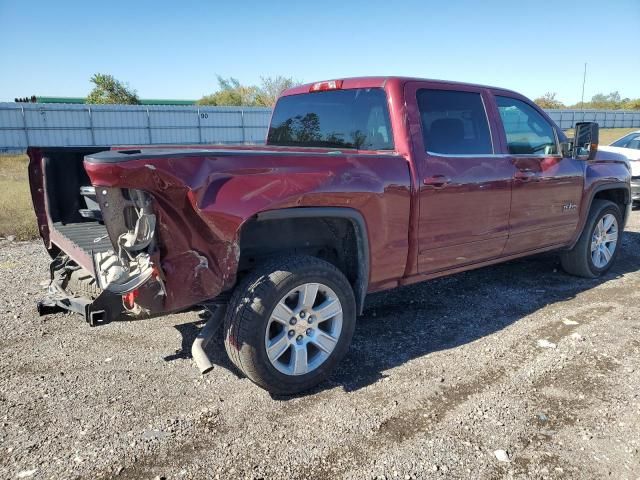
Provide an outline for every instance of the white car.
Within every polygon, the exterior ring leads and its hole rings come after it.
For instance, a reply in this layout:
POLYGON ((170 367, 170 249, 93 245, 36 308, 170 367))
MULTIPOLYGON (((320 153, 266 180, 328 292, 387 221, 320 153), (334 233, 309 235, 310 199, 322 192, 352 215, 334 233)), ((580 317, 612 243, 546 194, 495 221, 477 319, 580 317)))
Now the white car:
POLYGON ((608 146, 598 146, 598 152, 609 152, 624 155, 630 163, 632 172, 631 187, 633 203, 637 205, 640 201, 640 129, 628 134, 617 140, 608 146))

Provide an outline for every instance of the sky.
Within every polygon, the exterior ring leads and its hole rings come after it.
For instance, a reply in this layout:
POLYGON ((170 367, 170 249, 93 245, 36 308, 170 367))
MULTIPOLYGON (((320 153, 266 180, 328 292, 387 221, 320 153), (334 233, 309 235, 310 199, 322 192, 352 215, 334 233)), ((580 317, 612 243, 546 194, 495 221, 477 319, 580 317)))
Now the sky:
POLYGON ((89 80, 93 73, 109 73, 131 85, 141 98, 166 99, 197 99, 218 89, 216 76, 235 77, 245 84, 258 84, 262 76, 282 75, 306 82, 365 75, 401 75, 486 84, 516 90, 531 98, 555 91, 560 100, 568 104, 580 101, 584 64, 588 63, 585 93, 585 101, 595 94, 618 90, 623 97, 640 98, 640 0, 564 0, 560 1, 488 0, 306 1, 174 1, 154 0, 64 1, 0 0, 0 102, 24 96, 86 96, 92 87, 89 80))

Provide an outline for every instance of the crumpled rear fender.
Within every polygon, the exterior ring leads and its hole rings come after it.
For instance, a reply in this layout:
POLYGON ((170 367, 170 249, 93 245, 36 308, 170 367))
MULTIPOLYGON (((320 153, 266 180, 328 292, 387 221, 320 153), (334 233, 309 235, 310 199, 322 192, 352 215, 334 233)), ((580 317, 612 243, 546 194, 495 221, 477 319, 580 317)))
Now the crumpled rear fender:
MULTIPOLYGON (((288 154, 280 152, 247 152, 235 151, 181 151, 177 152, 139 151, 133 153, 105 152, 85 157, 85 168, 94 186, 141 189, 153 196, 161 273, 166 289, 165 309, 169 311, 188 307, 213 298, 235 284, 239 257, 239 236, 243 223, 260 212, 282 208, 312 206, 344 206, 358 210, 378 235, 371 242, 372 255, 382 255, 393 267, 382 276, 401 276, 406 264, 407 237, 410 202, 410 183, 406 159, 397 156, 369 155, 288 154), (393 226, 382 231, 377 225, 381 220, 394 222, 393 226)), ((374 282, 378 273, 370 272, 374 282)))

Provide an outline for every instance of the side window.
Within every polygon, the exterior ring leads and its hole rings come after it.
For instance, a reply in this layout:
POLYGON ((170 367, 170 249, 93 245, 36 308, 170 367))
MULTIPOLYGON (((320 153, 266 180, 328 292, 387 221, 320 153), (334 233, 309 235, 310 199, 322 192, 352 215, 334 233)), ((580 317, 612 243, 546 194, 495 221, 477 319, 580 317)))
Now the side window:
POLYGON ((503 123, 508 145, 509 153, 516 154, 551 155, 558 153, 558 149, 554 129, 542 115, 527 103, 513 98, 496 96, 497 106, 503 123))
POLYGON ((417 100, 421 118, 422 129, 426 150, 431 153, 440 154, 492 154, 493 150, 487 117, 480 93, 445 90, 421 89, 417 93, 417 100))

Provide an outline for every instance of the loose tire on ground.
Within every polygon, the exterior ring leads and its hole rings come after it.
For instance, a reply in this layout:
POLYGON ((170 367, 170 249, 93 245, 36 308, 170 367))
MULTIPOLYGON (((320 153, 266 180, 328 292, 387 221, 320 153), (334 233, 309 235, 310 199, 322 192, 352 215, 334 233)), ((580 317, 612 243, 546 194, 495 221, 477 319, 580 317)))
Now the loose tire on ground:
POLYGON ((592 204, 585 226, 579 239, 575 246, 569 252, 564 252, 561 256, 561 264, 563 268, 567 273, 578 276, 588 278, 596 278, 606 273, 613 265, 620 249, 622 230, 622 215, 618 206, 611 201, 599 199, 595 199, 592 204), (617 235, 617 240, 614 251, 606 265, 599 267, 593 263, 591 249, 595 231, 598 224, 605 216, 610 214, 614 216, 618 226, 617 235))
MULTIPOLYGON (((279 395, 292 395, 309 389, 326 379, 336 365, 345 355, 349 347, 355 327, 356 307, 353 289, 341 271, 331 264, 315 257, 297 255, 277 258, 264 264, 248 274, 234 291, 227 310, 224 326, 224 338, 225 348, 231 361, 253 382, 272 393, 279 395), (317 358, 321 363, 307 373, 283 373, 286 366, 283 361, 272 362, 267 351, 267 345, 274 317, 276 307, 280 308, 285 301, 297 301, 293 291, 305 285, 319 285, 338 299, 341 310, 338 334, 330 352, 318 350, 324 357, 315 357, 319 354, 314 350, 308 359, 317 358)), ((276 327, 283 328, 286 335, 295 329, 278 321, 276 327)), ((305 335, 304 331, 297 331, 290 336, 291 342, 305 335)), ((323 296, 319 293, 316 308, 320 309, 323 296)), ((290 355, 294 355, 296 345, 291 345, 290 355)), ((333 325, 337 316, 327 322, 333 325)), ((315 349, 314 343, 306 352, 315 349)), ((295 359, 291 359, 291 363, 295 366, 295 359)), ((309 361, 310 368, 314 362, 309 361)))

